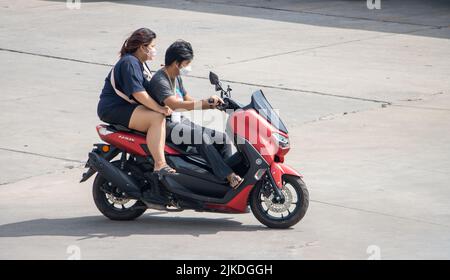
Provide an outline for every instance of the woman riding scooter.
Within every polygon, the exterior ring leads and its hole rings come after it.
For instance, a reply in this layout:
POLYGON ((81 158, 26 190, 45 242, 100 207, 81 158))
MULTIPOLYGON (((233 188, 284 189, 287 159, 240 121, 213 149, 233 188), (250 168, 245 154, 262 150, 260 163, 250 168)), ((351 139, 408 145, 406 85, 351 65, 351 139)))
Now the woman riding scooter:
POLYGON ((156 34, 148 28, 140 28, 132 33, 132 34, 123 44, 120 54, 120 58, 108 75, 105 80, 105 84, 100 96, 97 111, 99 117, 102 121, 113 124, 118 124, 147 134, 146 139, 147 145, 154 160, 154 171, 163 174, 176 172, 175 170, 169 167, 166 162, 164 154, 164 148, 166 135, 165 116, 169 116, 173 111, 167 106, 161 106, 147 93, 146 88, 152 75, 146 63, 154 58, 156 54, 155 44, 156 34))

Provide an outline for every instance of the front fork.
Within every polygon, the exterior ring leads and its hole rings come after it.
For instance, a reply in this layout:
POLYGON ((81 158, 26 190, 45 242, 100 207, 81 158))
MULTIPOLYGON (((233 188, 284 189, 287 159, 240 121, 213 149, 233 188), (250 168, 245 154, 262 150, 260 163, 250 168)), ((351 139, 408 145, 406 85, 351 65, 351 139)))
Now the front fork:
POLYGON ((272 187, 274 195, 274 203, 284 203, 284 196, 282 192, 283 184, 283 175, 288 175, 295 176, 300 178, 304 177, 302 175, 292 168, 288 166, 283 163, 277 162, 273 162, 267 172, 266 171, 266 176, 270 183, 272 187))
POLYGON ((283 204, 285 200, 285 198, 283 193, 281 190, 282 186, 282 184, 280 188, 277 183, 276 183, 270 168, 269 168, 266 173, 266 177, 267 179, 270 183, 271 188, 273 191, 274 196, 273 201, 274 203, 278 203, 283 204))

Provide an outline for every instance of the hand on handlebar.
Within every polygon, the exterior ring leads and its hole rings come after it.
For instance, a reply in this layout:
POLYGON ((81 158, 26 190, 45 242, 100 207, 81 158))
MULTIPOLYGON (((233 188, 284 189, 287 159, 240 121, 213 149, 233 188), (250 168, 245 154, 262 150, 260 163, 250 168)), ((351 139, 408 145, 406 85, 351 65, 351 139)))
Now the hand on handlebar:
POLYGON ((209 104, 211 108, 216 108, 220 105, 224 103, 224 102, 221 98, 216 95, 212 95, 214 96, 210 96, 210 98, 208 100, 208 104, 209 104))

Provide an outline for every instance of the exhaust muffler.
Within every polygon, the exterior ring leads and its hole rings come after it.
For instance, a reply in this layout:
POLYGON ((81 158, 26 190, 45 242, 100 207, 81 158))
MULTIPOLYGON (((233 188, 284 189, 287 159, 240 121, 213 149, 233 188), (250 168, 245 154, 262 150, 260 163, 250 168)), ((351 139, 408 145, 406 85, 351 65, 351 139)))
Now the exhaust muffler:
POLYGON ((91 167, 97 171, 100 175, 131 197, 137 199, 141 199, 141 191, 139 187, 132 178, 127 175, 121 170, 94 152, 89 152, 89 163, 91 167))

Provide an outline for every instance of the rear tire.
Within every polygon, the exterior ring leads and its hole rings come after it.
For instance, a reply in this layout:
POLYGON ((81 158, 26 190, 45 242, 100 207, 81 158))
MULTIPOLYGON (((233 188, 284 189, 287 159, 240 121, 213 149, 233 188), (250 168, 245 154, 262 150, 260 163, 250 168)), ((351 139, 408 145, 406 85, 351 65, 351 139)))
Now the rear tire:
POLYGON ((115 196, 104 191, 105 186, 108 182, 98 173, 93 184, 93 189, 92 191, 95 204, 99 211, 106 217, 112 220, 119 220, 123 221, 128 220, 133 220, 139 217, 145 212, 147 208, 145 204, 139 200, 135 200, 135 203, 131 200, 128 201, 129 206, 125 208, 125 204, 118 203, 112 204, 112 200, 117 200, 121 202, 125 202, 127 198, 119 198, 115 196), (124 205, 122 206, 116 207, 116 205, 124 205))
MULTIPOLYGON (((264 184, 260 181, 252 192, 250 199, 250 206, 253 214, 260 222, 270 228, 284 229, 291 227, 299 222, 305 215, 309 205, 309 193, 305 184, 301 178, 289 175, 283 175, 283 188, 288 188, 286 186, 288 183, 296 193, 296 205, 294 209, 290 210, 286 210, 289 214, 283 217, 283 213, 281 213, 281 217, 275 217, 269 214, 270 210, 264 209, 264 205, 268 203, 260 198, 267 199, 264 194, 264 184)), ((274 209, 284 209, 282 204, 274 204, 274 209)), ((293 200, 291 196, 291 201, 287 201, 290 203, 293 200)), ((283 189, 283 193, 287 190, 283 189)), ((292 191, 288 192, 292 195, 292 191)))

